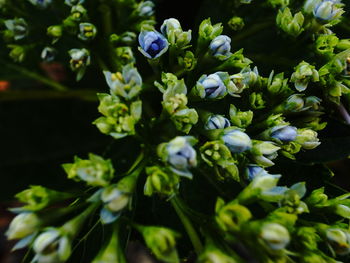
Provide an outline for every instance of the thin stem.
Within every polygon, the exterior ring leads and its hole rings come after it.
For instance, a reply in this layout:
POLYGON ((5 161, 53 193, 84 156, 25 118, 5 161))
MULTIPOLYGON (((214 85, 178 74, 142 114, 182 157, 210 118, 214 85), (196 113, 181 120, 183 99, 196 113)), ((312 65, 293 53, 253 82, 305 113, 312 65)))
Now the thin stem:
POLYGON ((7 62, 0 60, 1 63, 10 69, 14 70, 28 77, 36 80, 42 83, 47 85, 52 88, 58 91, 65 91, 69 90, 68 88, 63 85, 48 78, 44 77, 37 73, 26 69, 16 65, 7 63, 7 62))
POLYGON ((188 217, 185 215, 180 206, 178 202, 177 196, 175 196, 170 200, 172 205, 183 225, 190 239, 195 251, 197 255, 199 255, 203 248, 202 244, 197 233, 188 217))

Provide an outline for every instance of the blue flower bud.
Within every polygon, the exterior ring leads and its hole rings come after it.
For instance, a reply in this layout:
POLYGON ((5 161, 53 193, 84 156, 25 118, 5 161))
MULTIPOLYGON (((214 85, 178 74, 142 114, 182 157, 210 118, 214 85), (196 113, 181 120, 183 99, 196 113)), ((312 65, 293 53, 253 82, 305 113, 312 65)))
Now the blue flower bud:
POLYGON ((159 57, 163 54, 168 50, 168 42, 164 36, 158 32, 156 31, 142 31, 139 35, 138 40, 140 45, 139 50, 143 55, 150 59, 154 59, 159 57))
POLYGON ((47 62, 50 62, 54 60, 56 56, 57 52, 57 50, 52 47, 46 47, 42 50, 41 55, 41 59, 47 62))
POLYGON ((245 133, 237 129, 233 129, 235 130, 229 130, 225 132, 224 133, 221 139, 230 150, 233 153, 241 153, 248 150, 252 148, 252 142, 249 136, 245 133))
POLYGON ((83 4, 85 0, 65 0, 65 4, 71 6, 75 6, 79 4, 83 4))
POLYGON ((250 181, 251 181, 257 176, 263 176, 268 174, 268 172, 264 169, 261 167, 257 165, 251 164, 249 164, 246 168, 245 174, 247 179, 250 181))
POLYGON ((208 130, 219 129, 223 129, 231 126, 230 121, 226 118, 220 115, 211 115, 213 116, 209 116, 205 125, 205 129, 208 130))
POLYGON ((326 23, 339 17, 344 11, 340 8, 337 6, 338 2, 334 0, 323 0, 314 6, 313 13, 314 16, 319 20, 326 23))
POLYGON ((212 40, 209 46, 210 50, 210 53, 215 57, 223 60, 228 58, 231 54, 230 49, 231 51, 231 38, 225 35, 220 35, 218 36, 212 40))
POLYGON ((94 39, 96 35, 97 31, 96 27, 93 24, 89 23, 80 23, 79 26, 80 34, 79 32, 78 36, 81 40, 86 41, 94 39))
POLYGON ((143 1, 145 2, 140 2, 136 10, 138 15, 142 17, 149 17, 153 15, 154 13, 154 3, 151 1, 143 1))
POLYGON ((292 126, 282 125, 280 126, 276 126, 271 129, 270 137, 280 141, 283 142, 290 142, 295 140, 298 134, 297 132, 297 128, 292 126))
POLYGON ((25 38, 28 34, 28 25, 26 21, 22 18, 15 18, 17 19, 10 20, 6 20, 4 23, 6 27, 11 33, 16 41, 25 38))
POLYGON ((52 0, 29 0, 29 2, 30 2, 34 5, 40 8, 46 8, 48 6, 52 3, 52 0))
POLYGON ((218 99, 224 97, 227 93, 227 89, 225 84, 224 81, 225 75, 224 77, 225 72, 218 72, 216 73, 208 75, 210 76, 204 75, 197 81, 196 89, 199 91, 199 95, 201 98, 214 99, 218 99))
POLYGON ((165 149, 166 151, 166 159, 176 173, 183 176, 192 178, 188 171, 188 169, 197 166, 196 152, 188 141, 187 137, 183 137, 179 136, 172 140, 167 144, 165 149))

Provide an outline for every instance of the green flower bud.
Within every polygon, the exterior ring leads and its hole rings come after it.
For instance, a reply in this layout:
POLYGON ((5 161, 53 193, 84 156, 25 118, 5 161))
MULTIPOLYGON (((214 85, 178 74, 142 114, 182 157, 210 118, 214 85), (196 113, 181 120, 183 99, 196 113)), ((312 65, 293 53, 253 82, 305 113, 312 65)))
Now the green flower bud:
POLYGON ((77 181, 83 181, 92 186, 107 186, 114 177, 114 171, 111 160, 105 160, 101 157, 93 154, 89 154, 89 160, 84 160, 76 157, 74 163, 69 163, 62 165, 67 174, 69 179, 73 179, 77 181))
POLYGON ((232 202, 225 204, 223 200, 219 198, 217 201, 216 206, 216 215, 215 217, 216 221, 222 230, 225 231, 235 232, 239 231, 241 226, 252 218, 252 215, 248 208, 234 202, 232 202))
POLYGON ((238 73, 230 76, 230 80, 227 86, 227 90, 230 95, 234 97, 238 97, 241 95, 238 95, 244 91, 247 87, 248 89, 248 82, 243 73, 238 73))
POLYGON ((209 42, 222 33, 223 29, 223 28, 220 23, 213 25, 212 26, 211 22, 210 18, 209 18, 202 21, 199 27, 199 32, 198 45, 204 48, 204 46, 209 44, 209 42))
POLYGON ((336 204, 338 205, 335 205, 333 209, 334 209, 334 213, 340 216, 345 218, 350 219, 350 207, 346 205, 340 204, 336 204))
POLYGON ((42 223, 39 217, 34 213, 27 212, 23 212, 16 216, 11 222, 9 228, 6 233, 6 235, 9 240, 16 239, 21 239, 34 233, 38 231, 42 223))
POLYGON ((184 79, 178 80, 178 79, 174 74, 170 73, 163 73, 162 76, 162 81, 164 85, 161 84, 157 82, 154 83, 157 88, 163 93, 163 107, 167 110, 169 114, 171 114, 180 109, 185 108, 185 107, 187 103, 187 96, 183 96, 187 94, 187 88, 185 84, 184 79))
POLYGON ((300 92, 304 91, 307 87, 310 81, 311 82, 318 82, 319 80, 319 74, 315 67, 304 61, 298 65, 294 68, 295 72, 293 73, 291 77, 291 82, 295 83, 295 88, 300 92))
POLYGON ((290 35, 294 37, 296 37, 301 34, 304 30, 303 28, 304 18, 303 14, 300 12, 297 13, 293 16, 289 8, 287 7, 282 10, 282 9, 279 10, 276 18, 276 22, 279 27, 285 32, 290 35))
POLYGON ((324 193, 324 187, 317 189, 312 191, 312 192, 309 197, 305 200, 308 205, 311 206, 317 207, 321 207, 325 206, 328 200, 328 196, 325 194, 324 193))
POLYGON ((262 109, 266 107, 265 104, 265 100, 263 98, 263 94, 261 93, 254 92, 250 94, 249 99, 250 104, 253 109, 262 109))
POLYGON ((106 117, 101 117, 94 121, 94 123, 99 129, 102 133, 107 134, 117 139, 122 138, 128 135, 133 135, 135 132, 135 126, 141 116, 142 110, 142 105, 141 101, 135 101, 131 103, 130 107, 123 103, 121 103, 118 97, 113 96, 106 94, 98 94, 100 100, 99 111, 106 117))
POLYGON ((275 8, 279 7, 283 7, 281 8, 288 6, 289 4, 289 0, 269 0, 267 1, 270 6, 271 4, 271 7, 275 8))
POLYGON ((321 108, 320 105, 322 101, 321 99, 315 96, 309 96, 304 99, 305 107, 305 108, 309 108, 313 110, 319 110, 321 108))
POLYGON ((84 41, 89 41, 95 38, 96 34, 97 34, 97 30, 95 26, 93 24, 89 23, 80 23, 79 26, 79 31, 78 38, 84 41))
POLYGON ((253 118, 253 111, 241 111, 236 108, 233 104, 231 104, 229 113, 230 115, 230 119, 233 126, 236 126, 240 128, 244 128, 248 127, 251 123, 253 118))
POLYGON ((290 235, 287 229, 283 226, 279 224, 275 223, 264 223, 261 228, 260 235, 259 235, 262 240, 267 247, 272 250, 279 250, 283 249, 289 244, 290 240, 290 235))
POLYGON ((317 147, 317 146, 321 144, 319 141, 319 139, 317 137, 317 132, 314 131, 310 129, 304 128, 306 129, 298 129, 298 134, 296 138, 296 143, 297 141, 300 145, 301 143, 302 148, 307 149, 313 149, 317 147))
POLYGON ((274 112, 277 113, 299 112, 305 110, 304 106, 304 102, 303 95, 299 94, 294 94, 290 96, 283 102, 283 103, 276 107, 275 106, 274 112))
POLYGON ((136 68, 129 64, 122 67, 122 73, 118 72, 116 73, 112 73, 104 70, 104 73, 107 83, 110 88, 111 94, 122 97, 128 100, 135 98, 141 91, 142 79, 136 68))
POLYGON ((47 28, 47 32, 48 36, 49 36, 55 39, 55 40, 60 38, 61 37, 63 33, 63 29, 61 25, 54 25, 52 26, 51 26, 47 28))
POLYGON ((235 16, 234 16, 228 21, 228 25, 232 30, 237 31, 238 31, 242 30, 245 24, 244 25, 244 21, 241 17, 235 16))
POLYGON ((315 43, 316 52, 321 55, 324 55, 330 57, 333 55, 334 49, 338 44, 339 40, 338 37, 335 36, 335 34, 329 34, 331 35, 325 34, 323 35, 319 35, 315 43))
POLYGON ((15 62, 19 62, 20 63, 24 61, 26 55, 26 51, 25 47, 17 45, 8 45, 9 48, 11 48, 9 55, 15 62))
POLYGON ((350 49, 350 39, 341 39, 339 40, 338 38, 339 42, 337 42, 336 48, 340 50, 345 50, 350 49))
POLYGON ((178 64, 186 71, 191 71, 196 67, 197 61, 197 60, 194 55, 191 51, 186 51, 184 55, 185 56, 178 56, 178 64))
POLYGON ((156 166, 151 166, 153 167, 148 167, 146 168, 146 172, 148 175, 144 188, 144 194, 148 196, 155 194, 153 193, 157 193, 168 196, 174 194, 177 190, 179 186, 179 177, 176 175, 167 173, 166 171, 156 166))
POLYGON ((19 208, 12 209, 12 211, 38 211, 49 206, 50 205, 55 203, 72 197, 73 195, 68 193, 60 192, 53 190, 40 186, 30 186, 30 188, 22 191, 16 194, 16 198, 22 203, 26 203, 27 204, 19 208))
POLYGON ((87 13, 87 10, 81 5, 80 4, 72 6, 70 16, 74 21, 78 22, 82 21, 83 18, 86 17, 87 13))
POLYGON ((274 71, 272 71, 269 77, 267 87, 268 91, 272 94, 276 95, 280 95, 289 94, 291 91, 288 85, 288 79, 286 78, 285 80, 284 76, 284 72, 274 75, 274 71))
POLYGON ((186 108, 186 109, 179 110, 174 113, 171 117, 171 119, 175 125, 176 129, 187 134, 189 133, 193 125, 195 125, 198 121, 198 114, 196 110, 194 109, 190 109, 186 108))
POLYGON ((124 32, 118 39, 122 44, 131 46, 132 45, 136 42, 137 35, 133 32, 132 32, 126 31, 128 32, 124 32))
POLYGON ((350 234, 348 230, 337 228, 330 228, 325 231, 325 235, 327 239, 328 242, 334 250, 336 254, 341 255, 346 255, 350 253, 350 234))
POLYGON ((65 262, 70 256, 72 251, 71 242, 70 238, 58 229, 51 228, 41 234, 35 239, 33 247, 35 254, 34 260, 40 263, 49 262, 47 263, 61 262, 65 262))
POLYGON ((316 229, 312 227, 301 227, 297 230, 296 234, 298 242, 302 249, 312 250, 316 250, 317 248, 317 242, 321 241, 320 240, 320 238, 316 231, 316 229))
POLYGON ((150 249, 157 259, 167 263, 178 263, 179 259, 178 254, 176 248, 176 238, 179 237, 179 234, 171 230, 164 227, 150 226, 143 226, 139 228, 139 229, 142 234, 146 244, 149 249, 150 249))
POLYGON ((116 61, 120 63, 122 65, 132 64, 135 63, 135 58, 133 53, 131 47, 119 47, 114 50, 115 51, 116 61))

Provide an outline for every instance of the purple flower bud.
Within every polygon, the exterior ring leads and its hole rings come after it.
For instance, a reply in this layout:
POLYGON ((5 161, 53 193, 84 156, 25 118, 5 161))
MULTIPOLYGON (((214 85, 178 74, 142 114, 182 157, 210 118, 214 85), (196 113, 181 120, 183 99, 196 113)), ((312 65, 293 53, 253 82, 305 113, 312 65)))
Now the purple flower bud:
POLYGON ((278 140, 284 142, 290 142, 295 140, 297 136, 297 128, 292 126, 282 125, 280 126, 276 126, 271 129, 270 137, 278 140))
POLYGON ((153 59, 154 59, 159 57, 167 51, 168 47, 168 42, 164 36, 158 32, 156 31, 142 31, 139 35, 138 39, 140 45, 139 49, 142 54, 148 58, 153 59))

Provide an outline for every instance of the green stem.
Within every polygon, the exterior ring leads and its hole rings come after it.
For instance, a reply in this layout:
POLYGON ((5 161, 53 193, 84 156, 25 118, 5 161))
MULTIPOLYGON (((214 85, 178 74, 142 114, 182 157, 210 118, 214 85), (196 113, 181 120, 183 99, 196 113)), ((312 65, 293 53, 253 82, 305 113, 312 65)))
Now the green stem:
POLYGON ((179 197, 175 196, 170 200, 172 205, 183 225, 190 239, 195 251, 197 255, 199 255, 203 248, 202 244, 197 233, 188 217, 185 215, 180 206, 178 203, 178 198, 179 197))
POLYGON ((7 67, 12 70, 14 70, 30 78, 38 81, 49 86, 50 87, 58 91, 65 91, 69 90, 68 88, 61 84, 52 80, 42 76, 39 74, 35 72, 30 71, 26 69, 16 65, 7 63, 7 62, 0 60, 1 63, 7 67))

